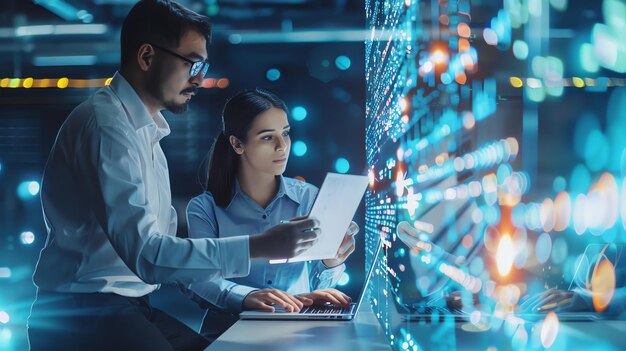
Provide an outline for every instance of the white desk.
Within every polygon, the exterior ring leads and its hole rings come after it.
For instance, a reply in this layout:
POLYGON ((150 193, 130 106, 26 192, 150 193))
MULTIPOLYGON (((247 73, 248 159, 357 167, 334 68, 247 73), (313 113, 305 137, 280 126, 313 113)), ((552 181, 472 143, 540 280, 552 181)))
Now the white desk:
POLYGON ((353 321, 266 321, 240 320, 222 335, 205 350, 210 351, 227 351, 250 350, 261 351, 265 350, 278 351, 282 350, 301 351, 361 350, 366 351, 391 350, 383 330, 371 310, 369 303, 364 302, 361 310, 353 321))
MULTIPOLYGON (((383 331, 367 303, 355 320, 346 322, 338 321, 239 321, 206 349, 207 351, 270 350, 316 351, 353 350, 375 351, 391 349, 383 331)), ((498 350, 516 350, 525 349, 514 343, 511 336, 506 334, 503 330, 479 332, 463 330, 464 323, 456 323, 451 326, 446 326, 439 324, 421 324, 413 322, 401 322, 391 331, 397 335, 396 327, 402 327, 411 333, 419 346, 419 350, 484 350, 491 346, 498 350)), ((571 350, 596 350, 609 351, 626 350, 626 321, 599 321, 587 322, 561 323, 557 341, 551 349, 560 351, 571 350)), ((533 349, 533 338, 530 334, 526 349, 533 349)), ((399 349, 399 345, 395 345, 394 350, 399 349)))

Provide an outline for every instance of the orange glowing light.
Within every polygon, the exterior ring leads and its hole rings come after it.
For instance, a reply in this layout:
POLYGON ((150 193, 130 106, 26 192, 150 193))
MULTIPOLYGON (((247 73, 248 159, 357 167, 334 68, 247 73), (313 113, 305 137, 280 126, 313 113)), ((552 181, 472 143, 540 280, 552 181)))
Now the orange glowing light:
POLYGON ((465 248, 470 249, 472 246, 474 241, 472 236, 468 234, 464 236, 462 240, 462 244, 465 248))
POLYGON ((213 88, 216 84, 216 79, 212 78, 208 78, 204 80, 202 86, 205 88, 213 88))
POLYGON ((439 64, 447 62, 448 58, 447 54, 445 53, 441 50, 438 49, 432 52, 431 61, 436 64, 439 64))
POLYGON ((465 129, 470 129, 474 127, 475 125, 475 119, 473 113, 470 111, 465 111, 463 114, 463 125, 465 129))
MULTIPOLYGON (((51 79, 44 79, 46 78, 38 80, 39 82, 39 84, 34 84, 35 87, 46 88, 51 87, 53 86, 53 82, 52 84, 51 79)), ((37 80, 36 81, 37 83, 37 80)))
POLYGON ((467 39, 463 38, 458 40, 458 48, 459 52, 462 52, 468 50, 470 47, 470 43, 467 39))
POLYGON ((223 89, 229 86, 229 80, 225 78, 222 78, 217 81, 217 87, 223 89))
POLYGON ((374 170, 373 168, 368 171, 369 185, 372 190, 374 187, 376 178, 375 177, 374 170))
POLYGON ((609 260, 605 259, 595 266, 591 280, 592 300, 594 308, 597 312, 603 312, 607 308, 611 301, 615 291, 616 281, 615 270, 613 265, 609 260))
POLYGON ((554 204, 555 221, 554 226, 554 231, 563 231, 567 229, 569 225, 571 218, 571 211, 572 209, 570 196, 567 192, 563 191, 558 193, 555 199, 554 204))
POLYGON ((437 166, 442 166, 445 159, 444 155, 440 154, 441 155, 437 155, 435 159, 435 164, 436 162, 437 166))
POLYGON ((73 79, 69 81, 68 87, 75 88, 84 88, 89 86, 90 85, 90 81, 85 79, 73 79))
POLYGON ((459 25, 457 27, 457 31, 460 37, 467 38, 469 38, 471 35, 471 30, 468 24, 464 23, 459 23, 459 25))
POLYGON ((406 112, 407 106, 408 108, 408 103, 406 99, 407 98, 403 98, 399 99, 399 102, 398 102, 401 109, 406 112))
POLYGON ((467 81, 467 77, 465 73, 464 72, 460 72, 462 73, 457 74, 455 78, 455 80, 457 83, 462 85, 466 83, 467 81))

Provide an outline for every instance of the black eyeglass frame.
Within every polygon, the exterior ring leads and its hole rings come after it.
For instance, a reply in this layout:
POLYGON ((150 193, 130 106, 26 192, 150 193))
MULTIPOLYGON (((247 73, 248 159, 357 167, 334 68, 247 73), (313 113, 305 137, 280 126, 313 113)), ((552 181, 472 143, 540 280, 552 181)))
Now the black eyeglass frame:
POLYGON ((175 52, 168 49, 155 44, 149 44, 154 47, 174 56, 191 64, 189 72, 190 77, 195 77, 202 71, 202 78, 205 78, 209 68, 210 64, 208 60, 204 60, 194 61, 175 52))

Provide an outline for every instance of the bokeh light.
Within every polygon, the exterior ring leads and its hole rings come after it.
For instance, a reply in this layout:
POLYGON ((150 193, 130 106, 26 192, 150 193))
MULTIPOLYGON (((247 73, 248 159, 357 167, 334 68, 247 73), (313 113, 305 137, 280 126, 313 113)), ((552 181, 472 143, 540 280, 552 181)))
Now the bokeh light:
POLYGON ((339 70, 347 70, 349 69, 351 65, 351 61, 349 57, 342 55, 340 56, 338 56, 335 60, 335 64, 339 70))
POLYGON ((520 60, 526 60, 528 56, 528 46, 525 41, 519 40, 515 40, 513 44, 513 52, 515 57, 520 60))
POLYGON ((548 233, 542 233, 537 240, 535 247, 536 257, 537 261, 542 264, 547 262, 550 257, 552 249, 552 239, 548 233))
POLYGON ((6 324, 10 321, 10 317, 8 313, 4 311, 0 311, 0 324, 6 324))
POLYGON ((306 109, 302 106, 295 106, 292 110, 292 118, 296 121, 302 121, 307 118, 308 113, 306 109))
POLYGON ((557 338, 559 331, 559 320, 555 312, 549 312, 544 320, 541 325, 541 343, 544 348, 550 348, 553 344, 557 338))
POLYGON ((276 68, 272 68, 266 71, 266 78, 270 81, 275 81, 279 80, 281 76, 281 72, 277 69, 276 68))
POLYGON ((338 173, 346 173, 348 172, 350 168, 350 164, 348 160, 344 158, 338 158, 335 162, 335 168, 338 173))
POLYGON ((35 236, 33 232, 29 231, 25 231, 20 234, 20 239, 21 243, 25 245, 29 245, 33 243, 35 240, 35 236))
POLYGON ((507 276, 512 268, 513 261, 515 254, 513 243, 509 235, 504 235, 501 239, 498 246, 497 255, 496 259, 498 271, 501 276, 507 276))
POLYGON ((35 197, 39 194, 40 186, 38 182, 36 181, 27 181, 19 184, 17 189, 17 193, 20 198, 25 200, 31 198, 35 197))
POLYGON ((302 141, 295 141, 292 145, 292 151, 295 156, 300 157, 304 156, 307 152, 308 149, 306 144, 302 141))
POLYGON ((616 282, 615 269, 612 263, 607 259, 603 259, 601 257, 597 260, 601 261, 594 268, 591 279, 592 302, 595 310, 598 312, 602 312, 606 310, 610 303, 614 295, 616 286, 616 282))

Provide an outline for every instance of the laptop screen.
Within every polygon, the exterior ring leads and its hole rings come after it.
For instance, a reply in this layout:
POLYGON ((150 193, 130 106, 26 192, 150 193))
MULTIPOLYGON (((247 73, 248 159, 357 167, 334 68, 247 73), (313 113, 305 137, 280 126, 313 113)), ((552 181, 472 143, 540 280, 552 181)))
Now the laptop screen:
POLYGON ((581 289, 591 291, 591 280, 595 267, 599 265, 602 261, 608 260, 613 265, 615 273, 615 282, 617 287, 625 286, 625 268, 623 255, 624 253, 624 244, 589 244, 586 248, 583 254, 579 258, 577 263, 575 272, 573 276, 568 290, 581 289))
POLYGON ((381 250, 382 244, 380 238, 377 242, 374 252, 372 261, 364 280, 363 286, 360 293, 358 302, 357 303, 357 307, 355 311, 355 315, 357 313, 366 295, 369 281, 370 281, 374 270, 375 270, 376 264, 379 254, 381 250))

